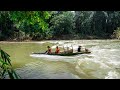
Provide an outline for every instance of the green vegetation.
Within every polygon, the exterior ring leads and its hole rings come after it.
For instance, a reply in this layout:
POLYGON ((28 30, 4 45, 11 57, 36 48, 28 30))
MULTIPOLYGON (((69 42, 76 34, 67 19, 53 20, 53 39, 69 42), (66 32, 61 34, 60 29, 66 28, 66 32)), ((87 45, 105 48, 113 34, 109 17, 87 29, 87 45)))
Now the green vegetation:
POLYGON ((2 79, 6 78, 6 75, 8 75, 10 79, 19 79, 20 78, 17 74, 12 67, 11 61, 9 57, 10 57, 7 53, 0 49, 0 56, 1 54, 0 59, 0 79, 2 79))
POLYGON ((56 15, 50 20, 51 26, 50 25, 50 30, 52 33, 53 38, 60 38, 62 36, 66 35, 70 35, 75 34, 73 30, 74 30, 74 14, 72 12, 68 11, 69 12, 63 12, 62 14, 56 15))
MULTIPOLYGON (((118 33, 117 27, 120 27, 120 11, 73 11, 75 12, 67 11, 0 11, 0 40, 12 40, 16 41, 33 40, 37 40, 56 39, 106 39, 113 38, 114 35, 112 34, 117 33, 118 33)), ((117 35, 116 38, 118 38, 118 34, 115 35, 117 35)))
POLYGON ((120 39, 120 27, 118 27, 116 31, 115 29, 112 36, 114 38, 120 39))

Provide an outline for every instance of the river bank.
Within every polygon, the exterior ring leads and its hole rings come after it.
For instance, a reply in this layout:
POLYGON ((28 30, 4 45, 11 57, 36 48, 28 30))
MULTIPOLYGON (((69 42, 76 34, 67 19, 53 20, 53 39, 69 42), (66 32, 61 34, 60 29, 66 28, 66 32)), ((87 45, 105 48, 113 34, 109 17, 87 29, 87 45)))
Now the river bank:
POLYGON ((28 40, 18 41, 10 40, 0 41, 0 43, 34 43, 46 41, 64 41, 69 40, 67 41, 80 40, 89 40, 87 41, 92 40, 119 40, 117 39, 70 39, 72 40, 68 39, 51 39, 47 40, 28 40))

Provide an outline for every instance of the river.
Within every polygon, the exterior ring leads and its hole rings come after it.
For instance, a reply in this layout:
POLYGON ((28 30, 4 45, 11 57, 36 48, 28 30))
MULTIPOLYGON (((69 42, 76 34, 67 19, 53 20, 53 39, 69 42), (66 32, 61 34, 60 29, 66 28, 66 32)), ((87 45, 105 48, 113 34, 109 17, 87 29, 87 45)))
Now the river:
POLYGON ((61 40, 57 41, 50 41, 30 42, 2 42, 0 43, 0 47, 5 51, 11 56, 10 58, 12 61, 13 66, 16 71, 21 77, 23 79, 120 79, 120 40, 61 40), (45 48, 49 45, 50 45, 54 51, 57 44, 60 47, 66 46, 70 46, 72 45, 74 49, 74 52, 77 48, 79 44, 80 45, 84 47, 89 49, 92 52, 89 54, 83 54, 72 56, 60 56, 40 55, 33 55, 32 52, 43 52, 47 49, 45 48))

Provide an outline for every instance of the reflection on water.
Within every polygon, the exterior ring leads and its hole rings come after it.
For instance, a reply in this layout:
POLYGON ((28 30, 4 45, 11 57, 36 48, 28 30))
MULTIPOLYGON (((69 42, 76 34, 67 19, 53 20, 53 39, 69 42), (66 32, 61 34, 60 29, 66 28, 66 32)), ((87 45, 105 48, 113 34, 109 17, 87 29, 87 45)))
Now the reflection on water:
POLYGON ((120 41, 116 40, 75 40, 69 41, 63 40, 65 41, 49 41, 34 43, 25 43, 19 44, 21 43, 15 44, 6 44, 2 45, 1 43, 1 47, 2 47, 8 51, 10 54, 11 52, 11 58, 14 60, 13 65, 16 66, 16 69, 17 71, 23 79, 62 79, 85 79, 83 78, 90 79, 94 78, 103 79, 115 79, 120 78, 120 51, 120 41), (54 49, 56 46, 57 45, 61 47, 66 46, 70 46, 72 45, 74 49, 74 51, 77 49, 78 45, 82 45, 84 47, 88 48, 88 49, 93 52, 89 54, 84 54, 72 56, 60 56, 40 55, 35 55, 30 53, 33 52, 42 52, 46 50, 46 46, 49 45, 54 49), (18 67, 16 65, 20 66, 19 65, 19 63, 21 67, 18 67), (19 51, 20 52, 15 52, 15 51, 19 51), (14 45, 14 49, 13 47, 14 45))

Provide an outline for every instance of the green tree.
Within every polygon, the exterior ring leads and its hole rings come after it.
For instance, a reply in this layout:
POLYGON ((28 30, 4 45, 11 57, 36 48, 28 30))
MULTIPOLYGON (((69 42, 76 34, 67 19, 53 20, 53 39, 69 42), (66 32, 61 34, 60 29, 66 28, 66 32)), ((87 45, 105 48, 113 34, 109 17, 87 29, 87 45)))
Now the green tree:
POLYGON ((106 11, 107 15, 108 13, 107 24, 107 31, 106 31, 110 36, 114 31, 114 30, 118 29, 116 28, 120 26, 120 12, 118 11, 106 11))
POLYGON ((13 34, 14 32, 13 29, 14 31, 13 27, 13 23, 10 19, 9 16, 10 12, 8 11, 0 11, 0 40, 14 39, 13 38, 13 34))
POLYGON ((47 11, 11 11, 10 14, 11 12, 10 16, 11 20, 13 20, 14 23, 17 28, 25 33, 25 36, 29 35, 33 35, 34 38, 34 35, 38 34, 42 36, 43 33, 44 35, 47 29, 48 31, 48 25, 50 25, 46 22, 47 20, 52 15, 47 11))
POLYGON ((93 12, 91 11, 75 11, 75 23, 76 33, 79 35, 83 37, 86 37, 86 35, 91 35, 92 31, 91 33, 91 26, 92 22, 93 12))
POLYGON ((85 37, 87 35, 95 36, 99 38, 110 38, 111 35, 118 26, 119 28, 120 22, 120 15, 119 11, 76 11, 75 14, 76 31, 76 32, 85 37))
POLYGON ((92 30, 93 34, 99 37, 105 37, 106 33, 107 17, 107 14, 103 11, 95 11, 93 16, 92 23, 92 30))
POLYGON ((64 12, 60 14, 56 15, 52 18, 50 22, 51 24, 50 30, 52 31, 53 36, 57 36, 55 37, 59 36, 72 34, 74 31, 74 14, 72 12, 68 11, 64 12))

